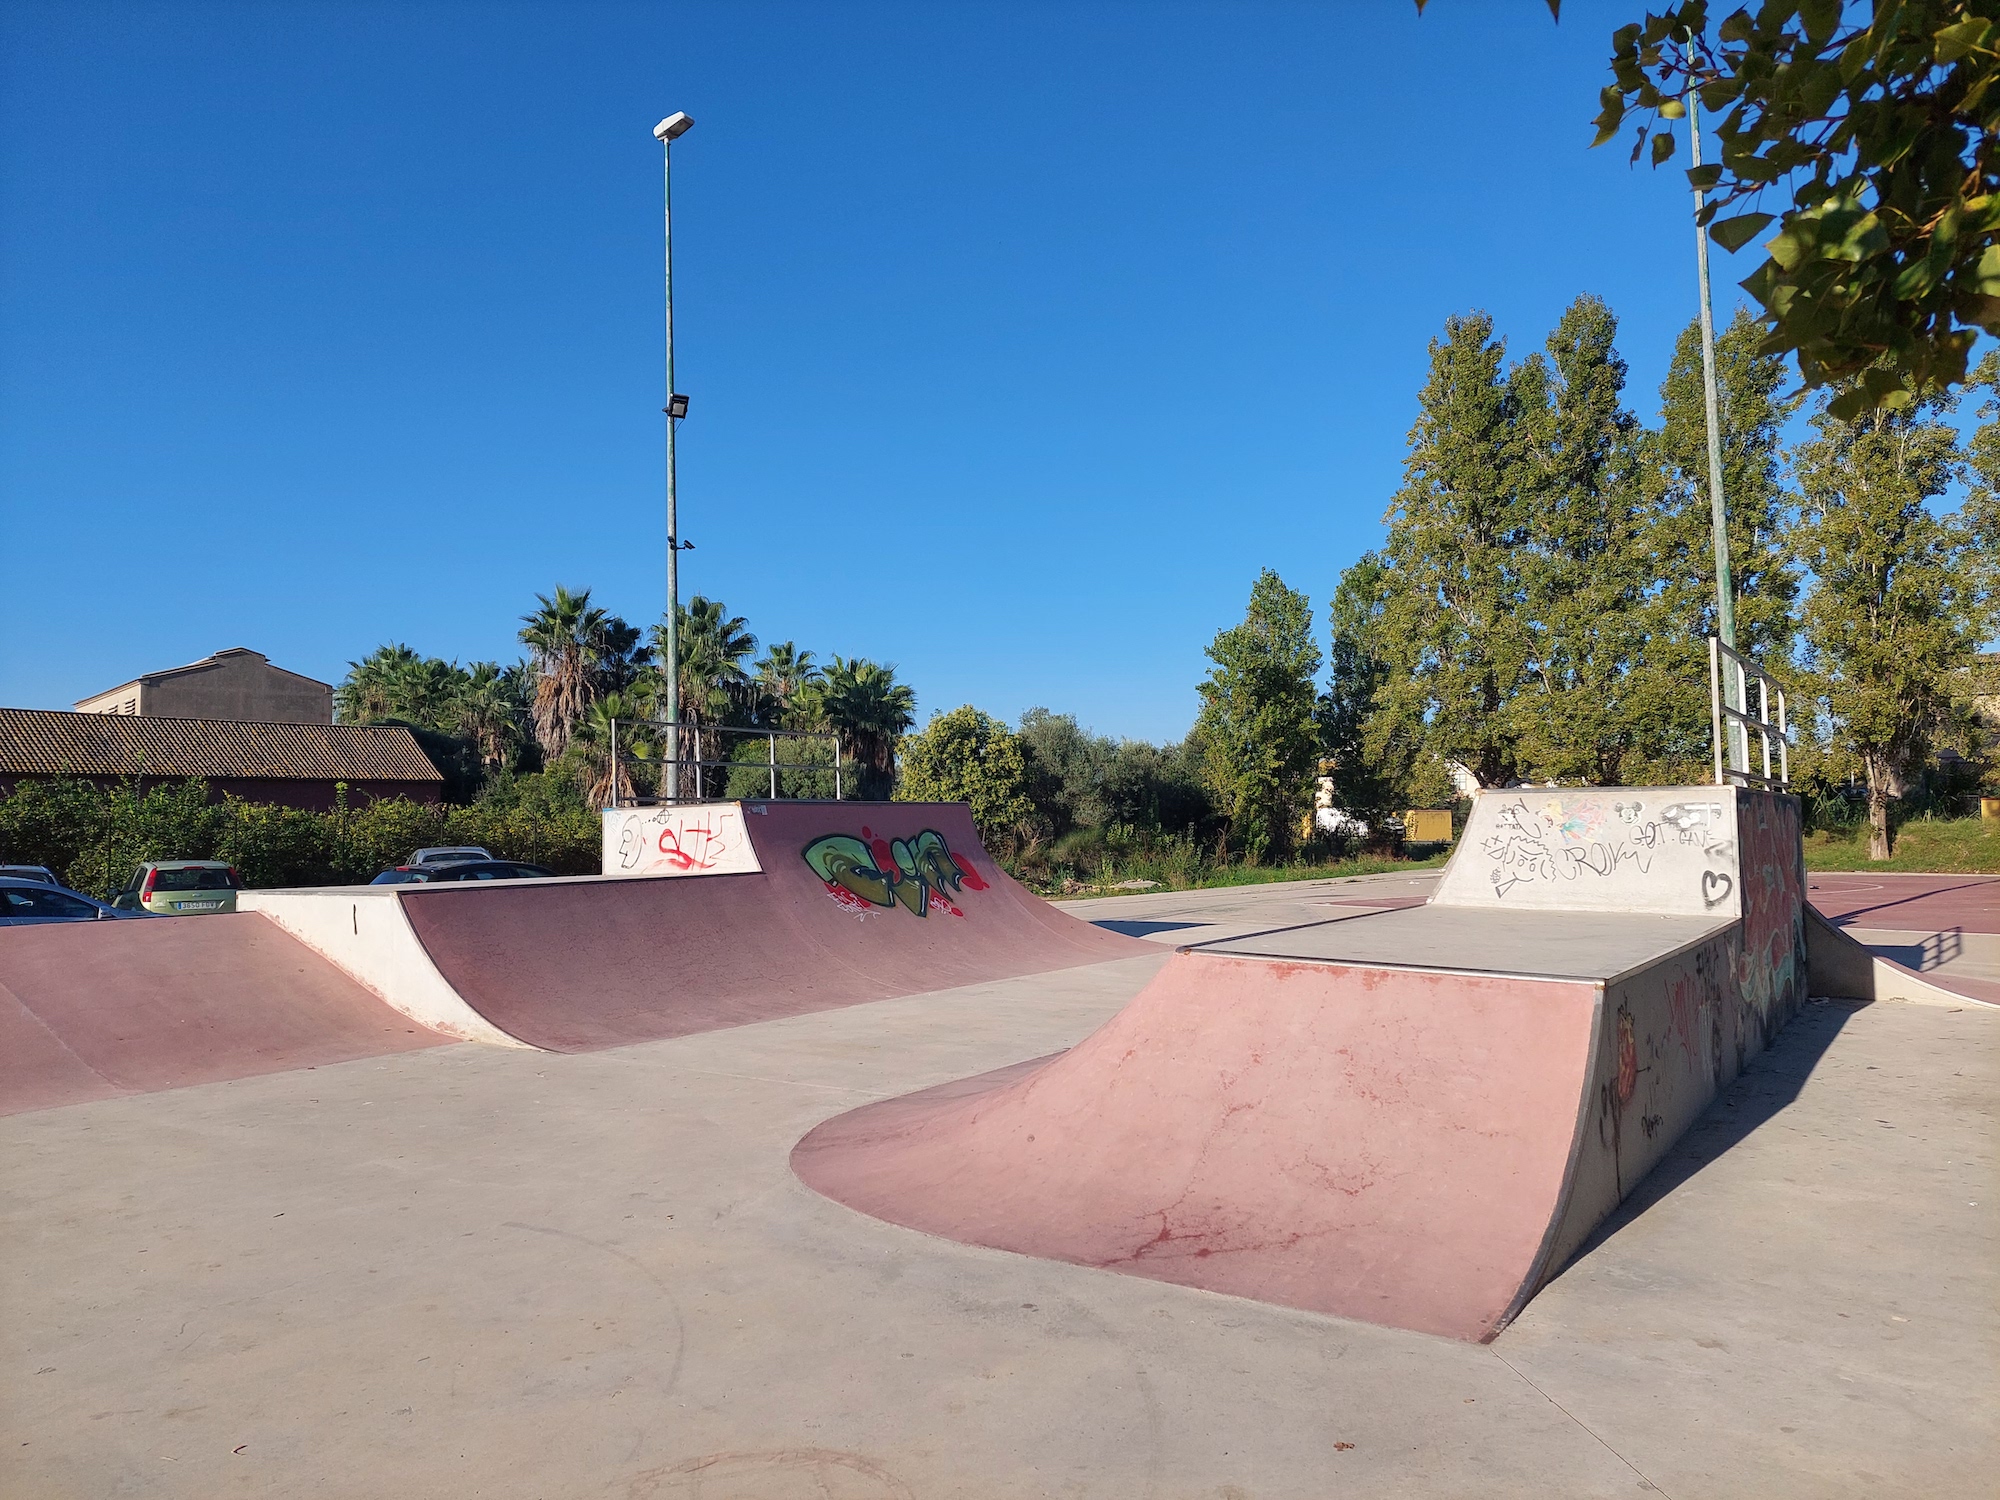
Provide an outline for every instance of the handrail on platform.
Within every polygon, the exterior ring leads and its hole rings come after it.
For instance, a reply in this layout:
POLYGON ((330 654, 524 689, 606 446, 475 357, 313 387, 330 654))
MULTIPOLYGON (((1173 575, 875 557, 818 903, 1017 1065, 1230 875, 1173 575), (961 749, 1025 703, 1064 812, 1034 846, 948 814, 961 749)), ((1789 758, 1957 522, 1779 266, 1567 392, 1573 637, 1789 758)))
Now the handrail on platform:
POLYGON ((1713 636, 1709 637, 1712 737, 1715 784, 1783 789, 1789 786, 1789 726, 1786 697, 1778 683, 1747 659, 1713 636), (1761 742, 1762 775, 1750 770, 1749 734, 1755 730, 1761 742), (1748 712, 1750 682, 1754 681, 1758 689, 1759 711, 1754 716, 1748 712), (1727 669, 1735 669, 1733 704, 1725 690, 1727 669), (1772 742, 1778 746, 1778 775, 1772 776, 1772 742), (1772 698, 1776 699, 1776 719, 1772 719, 1772 698))

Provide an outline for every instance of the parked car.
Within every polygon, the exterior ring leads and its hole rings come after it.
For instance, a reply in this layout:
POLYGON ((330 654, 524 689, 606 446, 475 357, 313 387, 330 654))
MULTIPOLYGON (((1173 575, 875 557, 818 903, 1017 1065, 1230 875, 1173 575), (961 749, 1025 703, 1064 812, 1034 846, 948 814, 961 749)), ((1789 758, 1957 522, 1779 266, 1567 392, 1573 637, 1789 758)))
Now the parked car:
POLYGON ((139 866, 125 888, 115 896, 112 904, 120 910, 149 912, 166 915, 229 912, 236 911, 236 894, 243 884, 235 868, 221 861, 174 860, 149 862, 139 866))
POLYGON ((463 882, 554 877, 554 872, 538 865, 513 861, 490 860, 486 861, 455 863, 415 873, 419 883, 459 883, 463 882))
POLYGON ((486 849, 476 846, 447 846, 445 847, 420 848, 411 855, 406 866, 422 868, 443 864, 474 861, 492 861, 495 857, 486 849))
POLYGON ((0 864, 0 878, 22 879, 67 889, 53 871, 44 866, 25 864, 0 864))
POLYGON ((110 905, 42 880, 0 875, 0 926, 20 926, 73 921, 138 918, 147 915, 142 912, 116 909, 110 905))

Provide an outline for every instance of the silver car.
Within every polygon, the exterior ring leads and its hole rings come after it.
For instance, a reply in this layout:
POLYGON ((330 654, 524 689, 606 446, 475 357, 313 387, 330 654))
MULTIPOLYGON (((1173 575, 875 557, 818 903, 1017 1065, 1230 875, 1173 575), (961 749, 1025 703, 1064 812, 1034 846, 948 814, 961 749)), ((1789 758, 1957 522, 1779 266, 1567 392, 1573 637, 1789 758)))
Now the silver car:
POLYGON ((150 915, 144 912, 118 910, 107 904, 47 882, 15 877, 0 877, 0 927, 111 919, 143 919, 150 915))

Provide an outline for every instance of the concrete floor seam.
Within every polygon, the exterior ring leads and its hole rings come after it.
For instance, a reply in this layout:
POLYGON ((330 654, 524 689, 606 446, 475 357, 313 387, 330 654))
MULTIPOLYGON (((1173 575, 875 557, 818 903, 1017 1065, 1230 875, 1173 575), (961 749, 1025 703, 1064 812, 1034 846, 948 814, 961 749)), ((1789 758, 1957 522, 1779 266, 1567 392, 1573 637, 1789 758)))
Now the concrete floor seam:
POLYGON ((1621 1462, 1651 1490, 1671 1500, 1671 1496, 1654 1480, 1602 1436, 1552 1396, 1498 1351, 1494 1349, 1493 1356, 1539 1396, 1621 1462))

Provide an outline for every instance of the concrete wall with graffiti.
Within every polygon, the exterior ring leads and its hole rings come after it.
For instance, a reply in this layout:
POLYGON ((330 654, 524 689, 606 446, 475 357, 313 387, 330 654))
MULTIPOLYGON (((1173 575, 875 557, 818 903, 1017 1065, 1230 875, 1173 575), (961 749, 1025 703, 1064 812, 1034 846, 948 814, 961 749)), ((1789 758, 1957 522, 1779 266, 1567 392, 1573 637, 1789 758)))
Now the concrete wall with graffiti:
POLYGON ((1571 1169, 1571 1184, 1540 1281, 1555 1273, 1595 1227, 1644 1177, 1712 1101, 1777 1034, 1807 999, 1804 875, 1798 803, 1788 795, 1710 788, 1729 802, 1738 839, 1730 870, 1741 889, 1742 920, 1675 955, 1605 988, 1593 1047, 1595 1056, 1571 1169))
POLYGON ((759 872, 761 865, 745 826, 742 806, 737 803, 708 803, 645 808, 608 808, 603 811, 602 873, 608 876, 661 877, 759 872))
POLYGON ((1459 849, 1438 889, 1438 905, 1639 912, 1731 918, 1742 914, 1738 864, 1738 808, 1735 789, 1704 786, 1668 788, 1513 789, 1478 793, 1459 849))

